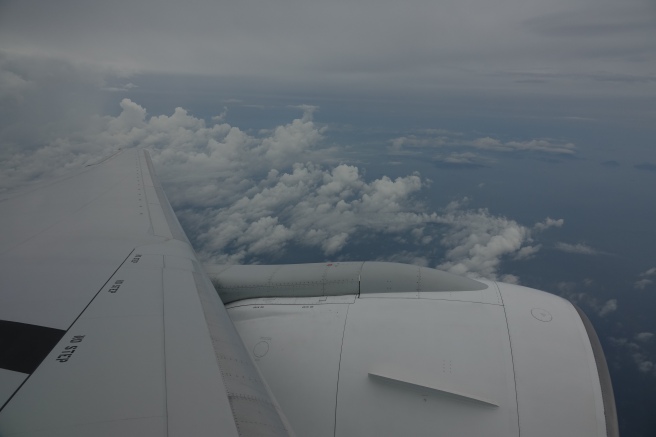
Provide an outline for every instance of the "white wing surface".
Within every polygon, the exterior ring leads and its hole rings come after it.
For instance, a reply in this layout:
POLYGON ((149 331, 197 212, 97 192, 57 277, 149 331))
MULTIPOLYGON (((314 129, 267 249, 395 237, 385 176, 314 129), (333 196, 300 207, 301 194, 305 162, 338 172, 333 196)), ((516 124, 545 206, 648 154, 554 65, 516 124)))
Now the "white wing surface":
POLYGON ((120 152, 67 178, 0 198, 0 402, 0 436, 116 436, 291 435, 287 421, 251 359, 164 196, 146 152, 134 150, 120 152))

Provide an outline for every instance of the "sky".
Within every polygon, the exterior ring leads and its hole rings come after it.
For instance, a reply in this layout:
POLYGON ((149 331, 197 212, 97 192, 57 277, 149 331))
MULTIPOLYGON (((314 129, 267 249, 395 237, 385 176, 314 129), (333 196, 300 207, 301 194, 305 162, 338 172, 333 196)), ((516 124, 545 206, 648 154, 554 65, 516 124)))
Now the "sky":
POLYGON ((142 0, 109 2, 0 0, 0 193, 74 170, 121 147, 148 147, 170 200, 200 257, 207 263, 291 263, 333 260, 385 260, 419 264, 471 276, 518 283, 564 296, 581 306, 596 327, 607 355, 616 394, 622 436, 656 436, 656 337, 656 230, 656 147, 656 4, 651 1, 565 0, 410 0, 402 3, 385 0, 319 1, 315 0, 169 1, 142 0))

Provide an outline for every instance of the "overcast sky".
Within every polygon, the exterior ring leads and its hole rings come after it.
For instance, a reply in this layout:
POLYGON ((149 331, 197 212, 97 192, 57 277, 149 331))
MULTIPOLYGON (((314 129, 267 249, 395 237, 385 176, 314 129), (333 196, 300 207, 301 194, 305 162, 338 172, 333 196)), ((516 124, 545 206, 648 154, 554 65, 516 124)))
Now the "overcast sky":
POLYGON ((656 6, 648 0, 611 1, 607 0, 445 0, 439 1, 413 0, 400 3, 389 0, 332 1, 328 2, 291 0, 263 1, 220 1, 198 0, 186 2, 148 0, 111 2, 11 0, 0 3, 0 38, 3 50, 16 54, 46 56, 108 67, 127 74, 141 72, 234 76, 291 82, 308 82, 316 86, 407 87, 425 92, 457 88, 472 90, 595 94, 614 95, 640 95, 656 82, 655 22, 656 6))
MULTIPOLYGON (((267 92, 299 90, 304 93, 324 96, 428 99, 429 104, 447 101, 455 106, 466 98, 482 106, 490 99, 502 99, 517 112, 543 114, 544 107, 556 105, 552 116, 587 118, 637 118, 644 123, 655 115, 653 96, 656 86, 656 3, 648 0, 611 1, 607 0, 412 0, 401 3, 389 0, 323 1, 275 0, 216 1, 202 0, 183 2, 146 0, 113 2, 6 0, 0 3, 0 48, 6 55, 67 60, 93 70, 105 80, 121 78, 110 86, 127 86, 130 76, 151 74, 187 77, 194 75, 235 81, 245 87, 264 86, 267 92), (542 99, 538 109, 534 105, 536 98, 542 99)), ((25 76, 14 77, 5 70, 0 78, 2 94, 11 94, 25 76)))
POLYGON ((656 403, 656 322, 653 317, 656 300, 656 201, 656 3, 649 0, 408 0, 317 1, 313 0, 169 1, 139 0, 113 2, 0 0, 0 197, 3 191, 68 172, 119 147, 147 146, 172 203, 202 258, 208 262, 289 262, 366 259, 402 261, 547 289, 577 302, 590 315, 606 349, 616 386, 622 431, 631 435, 655 435, 656 425, 647 407, 656 403))

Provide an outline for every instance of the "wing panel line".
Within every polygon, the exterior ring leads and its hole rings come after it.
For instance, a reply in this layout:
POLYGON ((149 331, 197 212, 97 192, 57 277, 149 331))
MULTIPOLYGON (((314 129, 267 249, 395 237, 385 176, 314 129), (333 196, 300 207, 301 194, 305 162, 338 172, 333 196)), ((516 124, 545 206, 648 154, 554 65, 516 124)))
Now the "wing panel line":
POLYGON ((505 305, 503 301, 503 297, 501 293, 498 285, 496 281, 493 281, 495 286, 504 312, 504 317, 506 325, 507 330, 511 361, 513 369, 513 374, 515 389, 515 397, 517 412, 517 423, 518 435, 522 436, 521 431, 521 425, 519 416, 520 412, 519 407, 519 402, 517 390, 517 377, 515 369, 515 363, 513 353, 512 343, 512 339, 510 335, 510 328, 508 322, 508 317, 505 305))
POLYGON ((341 362, 344 342, 344 339, 348 317, 348 311, 350 307, 350 303, 346 308, 346 312, 344 320, 343 330, 341 342, 340 347, 340 354, 338 363, 337 376, 335 398, 334 423, 333 434, 336 437, 337 423, 337 412, 338 404, 339 382, 339 378, 341 366, 341 362))

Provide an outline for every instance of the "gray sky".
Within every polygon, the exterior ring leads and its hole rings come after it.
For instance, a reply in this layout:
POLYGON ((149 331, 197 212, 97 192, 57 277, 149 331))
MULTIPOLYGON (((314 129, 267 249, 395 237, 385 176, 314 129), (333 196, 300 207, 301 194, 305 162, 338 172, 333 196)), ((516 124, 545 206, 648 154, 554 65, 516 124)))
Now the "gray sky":
POLYGON ((453 89, 549 93, 601 93, 611 95, 640 95, 654 89, 656 65, 656 6, 647 0, 610 1, 606 0, 441 0, 413 0, 402 3, 390 0, 324 1, 276 0, 215 1, 199 0, 187 2, 147 0, 110 2, 10 0, 0 3, 0 48, 11 53, 60 58, 108 67, 123 73, 146 72, 234 76, 308 82, 314 85, 404 87, 426 91, 453 89))
POLYGON ((638 127, 651 126, 656 115, 656 4, 649 0, 612 1, 608 0, 412 0, 401 3, 389 0, 327 1, 274 0, 217 1, 199 0, 188 2, 144 0, 114 2, 7 0, 0 2, 0 54, 15 60, 10 68, 0 66, 0 99, 28 86, 34 70, 24 65, 35 60, 64 61, 87 70, 83 82, 107 81, 107 88, 144 87, 143 76, 178 77, 189 85, 195 77, 211 78, 225 89, 258 90, 260 95, 280 94, 308 96, 314 105, 319 98, 385 100, 397 105, 410 101, 467 115, 476 110, 526 116, 628 123, 638 127))

